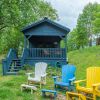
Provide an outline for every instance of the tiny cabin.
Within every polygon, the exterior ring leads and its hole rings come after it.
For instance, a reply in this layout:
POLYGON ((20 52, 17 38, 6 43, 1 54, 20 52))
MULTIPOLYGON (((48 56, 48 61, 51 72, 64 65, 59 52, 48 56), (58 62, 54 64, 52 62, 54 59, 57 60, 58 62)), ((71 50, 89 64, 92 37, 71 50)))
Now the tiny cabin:
POLYGON ((15 74, 26 64, 28 64, 34 66, 35 63, 38 62, 47 62, 49 65, 56 66, 56 64, 63 64, 67 63, 67 39, 66 41, 68 32, 69 34, 70 29, 59 24, 45 17, 45 18, 39 21, 27 26, 21 30, 24 35, 24 46, 23 50, 22 55, 21 57, 18 57, 17 52, 15 49, 10 49, 10 50, 6 58, 7 59, 3 59, 3 74, 15 74), (62 49, 61 45, 61 41, 63 40, 64 42, 64 46, 62 49))

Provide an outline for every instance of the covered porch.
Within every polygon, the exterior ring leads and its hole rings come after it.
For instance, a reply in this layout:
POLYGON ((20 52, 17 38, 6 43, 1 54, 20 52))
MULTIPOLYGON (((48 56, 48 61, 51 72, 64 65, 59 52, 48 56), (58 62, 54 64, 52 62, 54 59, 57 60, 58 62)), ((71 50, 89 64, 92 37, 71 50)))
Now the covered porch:
POLYGON ((45 62, 49 64, 50 65, 54 66, 58 63, 62 64, 66 64, 67 62, 67 35, 69 32, 70 31, 69 28, 63 26, 45 17, 45 18, 39 21, 27 26, 20 31, 24 34, 24 47, 22 53, 22 54, 19 58, 17 51, 14 49, 10 49, 10 50, 7 57, 3 61, 3 73, 4 75, 9 74, 17 74, 18 71, 26 64, 26 65, 28 64, 34 66, 35 63, 38 62, 45 62), (61 41, 63 41, 63 46, 61 46, 61 41))
POLYGON ((54 21, 49 20, 48 18, 44 18, 44 19, 26 27, 21 31, 24 33, 24 49, 22 59, 24 59, 24 63, 30 60, 35 60, 32 62, 39 61, 47 61, 47 59, 51 63, 55 61, 56 64, 57 60, 62 63, 62 59, 66 64, 67 60, 67 34, 69 31, 69 29, 59 24, 54 22, 54 21), (61 46, 61 41, 63 41, 63 46, 61 46))
POLYGON ((25 49, 24 49, 27 55, 26 59, 66 59, 66 54, 65 56, 66 51, 65 48, 27 48, 25 49))

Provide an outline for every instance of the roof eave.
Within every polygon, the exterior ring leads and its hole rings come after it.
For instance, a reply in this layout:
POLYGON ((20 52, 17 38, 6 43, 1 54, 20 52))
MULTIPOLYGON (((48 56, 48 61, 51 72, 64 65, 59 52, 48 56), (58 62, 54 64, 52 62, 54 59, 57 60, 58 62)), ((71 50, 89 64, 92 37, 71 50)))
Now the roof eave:
POLYGON ((27 26, 20 31, 24 33, 25 31, 30 29, 31 28, 44 22, 47 22, 52 24, 64 30, 65 32, 66 30, 67 35, 70 31, 70 29, 59 24, 55 22, 48 19, 49 18, 44 18, 44 19, 36 22, 32 24, 27 26))

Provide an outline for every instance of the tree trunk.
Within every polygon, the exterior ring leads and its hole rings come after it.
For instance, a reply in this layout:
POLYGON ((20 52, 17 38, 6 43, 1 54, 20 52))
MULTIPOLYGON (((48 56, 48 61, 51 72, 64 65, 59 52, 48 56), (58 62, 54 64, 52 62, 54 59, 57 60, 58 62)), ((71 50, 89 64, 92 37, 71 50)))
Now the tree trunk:
POLYGON ((90 48, 92 45, 92 39, 90 39, 89 44, 90 48))
POLYGON ((100 45, 100 38, 99 36, 96 40, 96 45, 100 45))

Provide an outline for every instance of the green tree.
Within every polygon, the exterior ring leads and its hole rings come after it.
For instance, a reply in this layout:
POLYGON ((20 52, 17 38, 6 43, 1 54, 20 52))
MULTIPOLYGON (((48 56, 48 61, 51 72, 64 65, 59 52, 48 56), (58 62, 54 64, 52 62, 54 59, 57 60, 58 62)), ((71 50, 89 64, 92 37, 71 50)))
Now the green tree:
POLYGON ((95 3, 91 4, 93 3, 88 3, 90 4, 87 4, 84 8, 82 12, 79 16, 77 20, 77 23, 76 28, 72 30, 72 33, 71 31, 68 37, 68 49, 69 51, 77 49, 82 48, 89 46, 93 46, 92 45, 93 40, 92 40, 95 35, 99 36, 98 37, 97 40, 97 44, 99 44, 100 42, 100 4, 95 3))
POLYGON ((94 33, 93 28, 93 23, 92 23, 95 17, 94 14, 97 10, 97 5, 99 4, 95 3, 93 4, 91 3, 90 3, 84 7, 82 14, 80 14, 77 22, 77 27, 78 31, 77 31, 79 36, 78 37, 79 41, 78 39, 79 45, 79 46, 83 47, 87 45, 88 44, 90 46, 92 46, 92 37, 94 33))
POLYGON ((97 7, 97 9, 94 14, 94 18, 93 22, 94 28, 94 33, 96 34, 100 33, 100 4, 98 4, 97 7))
POLYGON ((77 34, 77 29, 76 28, 72 30, 69 34, 67 40, 68 38, 67 43, 68 51, 70 51, 78 49, 77 34))
POLYGON ((23 35, 20 31, 22 28, 28 24, 30 24, 37 20, 46 16, 50 18, 51 19, 55 19, 59 16, 57 16, 57 12, 56 10, 52 8, 51 4, 45 1, 41 0, 1 0, 0 3, 0 41, 1 39, 0 46, 0 52, 4 52, 8 51, 8 49, 12 47, 15 48, 19 48, 23 46, 23 35))
POLYGON ((100 45, 100 4, 98 4, 97 9, 97 10, 94 15, 95 17, 94 21, 93 22, 94 27, 93 27, 95 35, 97 36, 96 43, 98 45, 100 45))

